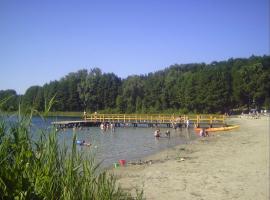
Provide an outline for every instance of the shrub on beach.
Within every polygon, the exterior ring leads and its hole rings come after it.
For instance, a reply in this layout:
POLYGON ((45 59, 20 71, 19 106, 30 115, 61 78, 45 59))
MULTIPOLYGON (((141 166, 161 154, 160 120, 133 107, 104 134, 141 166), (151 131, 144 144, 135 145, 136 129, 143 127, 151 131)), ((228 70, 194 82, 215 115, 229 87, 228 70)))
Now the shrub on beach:
POLYGON ((103 200, 108 199, 142 199, 142 191, 137 193, 137 197, 133 197, 127 192, 122 189, 117 185, 114 177, 106 172, 99 169, 99 165, 94 163, 94 159, 86 159, 82 153, 76 150, 76 137, 74 134, 72 147, 69 152, 67 147, 58 144, 56 132, 53 130, 47 132, 43 130, 37 140, 33 140, 30 136, 30 129, 31 117, 26 117, 11 124, 2 119, 0 123, 0 199, 91 199, 103 200))

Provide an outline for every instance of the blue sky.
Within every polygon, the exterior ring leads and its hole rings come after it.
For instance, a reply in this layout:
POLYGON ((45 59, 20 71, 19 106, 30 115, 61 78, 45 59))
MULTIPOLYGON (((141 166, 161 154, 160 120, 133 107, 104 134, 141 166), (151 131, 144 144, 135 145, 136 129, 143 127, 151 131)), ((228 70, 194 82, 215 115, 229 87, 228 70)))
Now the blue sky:
POLYGON ((84 68, 89 69, 95 67, 101 68, 103 72, 112 72, 123 78, 135 74, 145 74, 159 70, 176 63, 209 62, 239 57, 248 57, 252 55, 269 55, 269 0, 136 0, 132 1, 127 0, 67 1, 58 1, 0 0, 0 7, 0 90, 7 89, 15 89, 19 94, 23 94, 28 87, 35 85, 41 85, 53 80, 57 80, 71 72, 84 68))

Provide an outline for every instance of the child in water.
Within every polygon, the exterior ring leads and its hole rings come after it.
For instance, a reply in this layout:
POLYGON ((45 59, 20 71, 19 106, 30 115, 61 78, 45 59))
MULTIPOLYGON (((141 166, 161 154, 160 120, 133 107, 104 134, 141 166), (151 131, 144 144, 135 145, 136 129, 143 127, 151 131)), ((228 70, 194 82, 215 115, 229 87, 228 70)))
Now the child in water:
POLYGON ((154 134, 155 137, 160 137, 160 131, 161 130, 157 129, 154 134))
POLYGON ((90 143, 86 143, 85 140, 77 140, 76 143, 81 146, 90 146, 91 144, 90 143))
POLYGON ((165 133, 167 137, 170 137, 170 131, 168 129, 165 133))
POLYGON ((206 131, 203 127, 200 131, 199 135, 201 136, 199 137, 204 137, 209 136, 208 131, 206 131))
POLYGON ((200 131, 199 135, 201 136, 199 137, 205 137, 205 129, 203 127, 200 131))

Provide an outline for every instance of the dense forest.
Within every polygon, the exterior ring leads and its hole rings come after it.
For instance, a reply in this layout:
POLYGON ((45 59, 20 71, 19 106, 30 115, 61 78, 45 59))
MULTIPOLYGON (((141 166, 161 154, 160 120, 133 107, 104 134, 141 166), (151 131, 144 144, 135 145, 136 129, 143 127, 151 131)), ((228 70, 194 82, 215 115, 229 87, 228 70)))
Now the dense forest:
POLYGON ((145 75, 135 75, 122 79, 113 73, 103 73, 99 68, 95 68, 88 70, 84 69, 67 75, 59 80, 53 81, 42 86, 32 86, 28 88, 24 95, 17 95, 15 90, 0 90, 0 100, 7 99, 1 108, 4 111, 16 111, 20 103, 22 109, 32 107, 40 111, 44 110, 45 101, 47 101, 55 95, 56 102, 51 110, 56 111, 80 111, 87 110, 88 112, 129 113, 155 113, 162 112, 170 113, 174 112, 187 113, 221 113, 228 112, 234 109, 240 109, 261 108, 270 109, 270 56, 252 56, 246 59, 240 58, 207 64, 203 63, 187 64, 178 64, 172 65, 165 69, 145 75))

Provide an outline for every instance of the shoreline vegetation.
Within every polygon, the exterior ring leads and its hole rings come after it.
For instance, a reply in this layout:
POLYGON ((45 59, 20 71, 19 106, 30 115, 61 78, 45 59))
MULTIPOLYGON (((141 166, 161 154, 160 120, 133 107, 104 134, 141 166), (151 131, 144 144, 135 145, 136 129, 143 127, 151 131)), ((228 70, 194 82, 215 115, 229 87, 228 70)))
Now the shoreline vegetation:
POLYGON ((135 186, 143 188, 146 199, 168 199, 173 200, 184 199, 206 199, 210 200, 223 199, 239 199, 243 200, 250 199, 269 199, 269 132, 270 125, 269 116, 262 116, 260 119, 242 118, 236 116, 229 118, 228 122, 232 124, 239 124, 241 128, 230 131, 213 133, 209 137, 201 138, 191 143, 177 146, 136 161, 131 162, 125 167, 120 167, 109 171, 117 177, 117 183, 122 185, 126 191, 133 192, 135 191, 131 188, 135 186))
MULTIPOLYGON (((47 112, 46 115, 48 117, 73 117, 84 118, 84 113, 83 111, 79 112, 69 111, 49 111, 51 112, 47 112)), ((213 116, 218 115, 222 115, 218 113, 206 114, 190 113, 186 113, 186 114, 176 111, 174 112, 162 112, 158 113, 154 112, 148 113, 121 113, 121 115, 127 114, 128 115, 132 114, 137 115, 135 114, 142 115, 156 115, 160 114, 169 115, 176 115, 174 116, 181 115, 194 116, 198 115, 202 115, 206 116, 211 115, 213 116)), ((0 112, 4 115, 12 115, 17 114, 17 111, 12 112, 2 111, 0 109, 0 112)), ((120 114, 118 113, 108 113, 105 111, 100 111, 102 112, 98 112, 98 114, 120 114)), ((46 113, 44 112, 38 112, 38 115, 37 113, 33 113, 33 116, 43 115, 46 113)), ((87 112, 86 111, 87 115, 91 114, 95 114, 95 112, 87 112)), ((239 112, 240 114, 240 110, 235 112, 239 112)), ((27 114, 27 112, 24 113, 27 114)))
POLYGON ((94 158, 88 157, 81 152, 77 151, 76 142, 76 134, 73 135, 73 144, 70 150, 65 145, 59 147, 55 129, 50 131, 41 129, 35 132, 39 139, 32 140, 30 136, 31 130, 31 122, 32 114, 25 116, 18 114, 18 121, 10 123, 1 118, 0 123, 0 199, 93 199, 99 200, 102 199, 114 200, 124 199, 128 200, 137 199, 143 199, 143 190, 136 190, 137 194, 132 197, 130 193, 120 188, 122 187, 116 184, 116 180, 114 176, 101 169, 99 163, 95 163, 94 158))
MULTIPOLYGON (((42 116, 46 115, 46 117, 65 117, 78 118, 82 120, 84 119, 84 112, 80 112, 64 111, 54 111, 52 112, 46 112, 48 113, 42 112, 37 112, 33 113, 33 116, 42 116)), ((179 112, 163 112, 159 113, 148 113, 144 114, 138 113, 129 114, 125 113, 119 114, 122 115, 163 115, 167 115, 184 116, 193 117, 198 115, 201 116, 219 116, 222 114, 204 114, 188 113, 184 114, 179 112)), ((1 111, 0 109, 0 114, 2 114, 4 116, 10 116, 15 115, 18 113, 16 112, 11 112, 1 111)), ((92 115, 97 113, 90 113, 86 112, 87 116, 92 115)), ((100 112, 99 115, 105 114, 105 115, 109 113, 104 112, 100 112)), ((117 115, 117 113, 111 113, 108 115, 117 115)), ((23 113, 26 114, 27 114, 27 112, 23 113)), ((225 115, 225 117, 229 117, 227 116, 225 115)))
MULTIPOLYGON (((67 111, 53 111, 55 112, 50 112, 46 113, 47 118, 48 117, 74 117, 83 118, 83 112, 79 112, 67 111)), ((1 113, 4 115, 15 115, 18 113, 16 112, 12 112, 2 111, 1 113)), ((38 112, 38 114, 36 113, 33 114, 33 116, 41 116, 39 115, 43 116, 45 113, 46 112, 38 112)), ((24 113, 27 114, 27 112, 24 113)))

